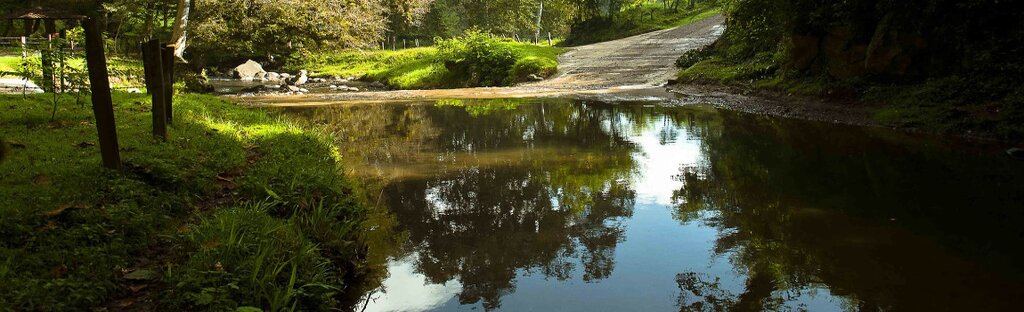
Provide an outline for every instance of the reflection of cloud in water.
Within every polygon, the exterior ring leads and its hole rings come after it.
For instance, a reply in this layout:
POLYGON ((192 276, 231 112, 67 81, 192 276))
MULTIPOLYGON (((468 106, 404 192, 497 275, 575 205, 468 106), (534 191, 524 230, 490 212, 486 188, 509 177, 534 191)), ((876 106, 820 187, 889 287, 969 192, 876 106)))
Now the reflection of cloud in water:
POLYGON ((444 284, 432 284, 427 281, 426 276, 415 271, 415 260, 419 255, 414 253, 405 258, 388 262, 389 277, 383 283, 384 292, 374 294, 365 311, 370 312, 403 312, 426 311, 434 309, 453 298, 462 291, 462 284, 453 279, 444 284))
POLYGON ((684 185, 675 177, 682 166, 695 165, 701 157, 699 142, 691 140, 686 137, 686 133, 679 133, 682 137, 676 140, 662 143, 656 134, 674 125, 661 124, 629 139, 637 144, 642 152, 634 155, 640 165, 640 175, 636 177, 635 186, 638 203, 651 203, 663 205, 671 205, 673 192, 678 190, 684 185))

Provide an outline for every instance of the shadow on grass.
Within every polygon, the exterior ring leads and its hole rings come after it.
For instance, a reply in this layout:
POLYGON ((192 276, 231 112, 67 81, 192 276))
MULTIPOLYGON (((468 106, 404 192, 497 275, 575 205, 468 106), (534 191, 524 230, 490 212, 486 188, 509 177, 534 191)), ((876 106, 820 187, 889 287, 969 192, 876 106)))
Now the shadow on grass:
POLYGON ((165 273, 144 282, 148 285, 165 290, 156 301, 184 309, 215 309, 248 305, 263 308, 287 306, 324 307, 332 304, 332 297, 343 282, 333 277, 349 276, 358 247, 351 239, 362 210, 353 186, 340 172, 337 151, 319 134, 305 131, 261 110, 246 110, 213 97, 186 95, 178 97, 170 141, 162 142, 152 137, 148 98, 144 95, 115 94, 115 111, 125 171, 102 170, 91 108, 74 104, 70 99, 59 105, 55 121, 49 121, 52 104, 47 96, 0 96, 0 134, 13 148, 0 166, 0 276, 0 304, 22 310, 72 310, 84 307, 110 306, 112 298, 131 295, 125 275, 138 269, 165 273), (227 219, 264 224, 241 239, 220 236, 226 232, 217 226, 227 219), (229 244, 196 244, 195 237, 212 237, 260 248, 236 248, 229 244), (265 276, 263 282, 257 284, 219 283, 258 275, 265 276), (268 227, 283 227, 282 231, 294 233, 283 242, 279 231, 264 231, 268 227), (227 279, 203 279, 206 273, 219 270, 227 279), (261 214, 270 221, 249 220, 245 211, 261 214), (309 254, 309 261, 298 261, 292 256, 301 251, 309 254), (200 259, 214 259, 227 252, 233 256, 212 263, 200 259), (263 265, 241 265, 259 260, 263 265))

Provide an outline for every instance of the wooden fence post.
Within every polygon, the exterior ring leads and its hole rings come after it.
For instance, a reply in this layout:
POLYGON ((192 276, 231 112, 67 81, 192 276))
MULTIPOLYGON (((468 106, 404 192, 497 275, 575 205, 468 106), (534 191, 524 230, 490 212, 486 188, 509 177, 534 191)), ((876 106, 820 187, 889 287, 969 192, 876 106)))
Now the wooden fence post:
POLYGON ((169 44, 162 47, 162 63, 164 102, 165 115, 167 124, 172 125, 173 123, 173 111, 174 85, 175 81, 174 76, 174 57, 174 44, 169 44))
POLYGON ((165 92, 163 92, 163 70, 162 51, 159 41, 155 40, 151 40, 142 44, 143 63, 145 72, 145 77, 147 89, 152 99, 152 107, 151 111, 152 115, 153 135, 166 140, 168 138, 166 129, 167 121, 165 103, 165 92))
POLYGON ((86 58, 89 75, 93 110, 95 115, 100 147, 103 163, 106 168, 118 170, 121 166, 115 120, 107 67, 105 56, 102 30, 95 18, 88 18, 83 24, 86 40, 86 58))

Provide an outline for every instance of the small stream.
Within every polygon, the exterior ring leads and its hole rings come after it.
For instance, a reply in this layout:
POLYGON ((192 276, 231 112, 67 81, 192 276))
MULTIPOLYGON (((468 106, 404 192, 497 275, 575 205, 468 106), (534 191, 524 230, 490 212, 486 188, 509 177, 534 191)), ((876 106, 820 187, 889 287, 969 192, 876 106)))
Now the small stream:
POLYGON ((1024 286, 1024 161, 1006 157, 1003 146, 866 128, 752 115, 702 106, 663 106, 656 102, 607 103, 566 99, 499 99, 434 101, 312 107, 269 108, 333 130, 351 173, 365 179, 371 203, 381 208, 366 227, 372 273, 356 291, 356 311, 760 311, 1008 311, 1018 309, 1024 286))

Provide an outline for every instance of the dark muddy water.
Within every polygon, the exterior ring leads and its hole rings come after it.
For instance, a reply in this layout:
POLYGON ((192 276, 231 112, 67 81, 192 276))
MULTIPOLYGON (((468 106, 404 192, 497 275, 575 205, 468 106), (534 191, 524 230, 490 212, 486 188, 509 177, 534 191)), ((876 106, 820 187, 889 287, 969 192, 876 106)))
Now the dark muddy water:
POLYGON ((842 126, 744 114, 700 106, 665 107, 652 103, 603 103, 568 100, 489 100, 357 105, 283 109, 290 115, 332 128, 353 173, 366 179, 370 202, 382 208, 366 227, 371 271, 361 289, 352 290, 358 311, 714 311, 803 310, 816 311, 1019 311, 1024 291, 1024 161, 1007 158, 1000 146, 904 134, 888 130, 842 126))

